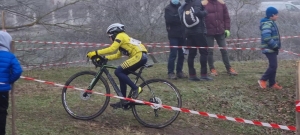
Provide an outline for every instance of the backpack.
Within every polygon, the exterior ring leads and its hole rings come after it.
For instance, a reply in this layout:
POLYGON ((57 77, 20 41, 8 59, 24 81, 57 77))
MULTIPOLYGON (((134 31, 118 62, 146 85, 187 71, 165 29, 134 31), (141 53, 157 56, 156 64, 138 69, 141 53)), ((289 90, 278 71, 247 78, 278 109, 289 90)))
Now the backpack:
POLYGON ((198 24, 199 24, 200 21, 198 17, 193 14, 194 13, 193 2, 191 2, 187 4, 186 5, 183 10, 184 10, 183 15, 183 21, 184 25, 188 28, 190 28, 198 24))

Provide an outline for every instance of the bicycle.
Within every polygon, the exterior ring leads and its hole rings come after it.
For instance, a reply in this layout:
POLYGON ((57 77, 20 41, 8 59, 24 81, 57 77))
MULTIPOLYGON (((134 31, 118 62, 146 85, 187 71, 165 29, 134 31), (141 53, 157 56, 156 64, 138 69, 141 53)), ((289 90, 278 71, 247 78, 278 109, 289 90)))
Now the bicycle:
MULTIPOLYGON (((110 94, 110 89, 109 85, 107 81, 103 76, 104 73, 118 96, 123 97, 122 93, 111 75, 108 69, 116 69, 116 67, 107 64, 107 59, 101 56, 97 58, 92 59, 92 63, 101 69, 97 72, 91 71, 82 71, 77 73, 73 75, 66 81, 65 86, 88 86, 87 91, 80 91, 80 93, 75 93, 79 91, 73 90, 67 90, 71 87, 64 87, 62 91, 62 101, 64 108, 70 116, 76 119, 85 120, 90 120, 95 118, 102 114, 108 106, 111 97, 97 94, 93 94, 93 92, 97 92, 106 94, 110 94), (88 82, 86 81, 90 79, 93 81, 88 82), (100 61, 95 60, 100 58, 100 61), (99 95, 99 97, 95 97, 99 95)), ((131 72, 131 75, 135 75, 135 85, 140 79, 143 82, 138 86, 142 87, 143 91, 139 93, 138 100, 146 101, 162 105, 164 102, 164 104, 176 107, 181 108, 182 104, 181 96, 178 89, 173 84, 168 81, 161 79, 154 79, 146 80, 141 76, 143 69, 152 67, 154 65, 148 65, 146 64, 137 71, 139 72, 131 72)), ((125 109, 131 109, 134 116, 139 123, 146 127, 155 128, 163 128, 169 125, 174 122, 180 113, 180 111, 171 111, 166 109, 162 109, 158 106, 149 106, 141 103, 129 102, 127 104, 128 108, 122 108, 125 109), (167 116, 173 114, 170 118, 167 116)), ((129 99, 131 97, 132 89, 128 95, 129 99)))

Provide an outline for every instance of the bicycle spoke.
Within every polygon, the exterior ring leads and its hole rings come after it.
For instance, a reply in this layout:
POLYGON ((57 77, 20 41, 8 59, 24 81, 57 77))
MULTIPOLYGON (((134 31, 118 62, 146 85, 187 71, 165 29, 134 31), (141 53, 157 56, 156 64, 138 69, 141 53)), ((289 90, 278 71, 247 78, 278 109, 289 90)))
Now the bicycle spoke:
MULTIPOLYGON (((90 92, 81 91, 64 88, 63 91, 62 96, 63 104, 65 108, 66 111, 73 117, 79 119, 92 119, 98 116, 104 111, 107 106, 109 101, 109 97, 103 97, 102 95, 94 94, 90 92)), ((90 82, 94 77, 96 73, 94 72, 90 72, 86 71, 88 72, 81 72, 77 74, 76 74, 67 81, 67 85, 72 86, 79 88, 86 88, 89 86, 90 82)), ((95 92, 105 93, 109 93, 108 84, 101 79, 100 79, 93 89, 92 91, 95 92)))
POLYGON ((152 80, 146 81, 146 83, 144 84, 148 84, 151 89, 151 90, 145 85, 144 87, 142 83, 143 88, 143 92, 139 95, 139 99, 147 101, 156 104, 160 104, 158 105, 144 106, 138 105, 133 107, 133 111, 134 115, 139 122, 145 126, 149 127, 160 128, 164 127, 170 124, 176 119, 180 112, 176 111, 172 111, 165 109, 161 109, 159 105, 168 105, 177 107, 181 107, 181 98, 179 92, 175 86, 168 82, 164 80, 158 79, 154 79, 152 80))

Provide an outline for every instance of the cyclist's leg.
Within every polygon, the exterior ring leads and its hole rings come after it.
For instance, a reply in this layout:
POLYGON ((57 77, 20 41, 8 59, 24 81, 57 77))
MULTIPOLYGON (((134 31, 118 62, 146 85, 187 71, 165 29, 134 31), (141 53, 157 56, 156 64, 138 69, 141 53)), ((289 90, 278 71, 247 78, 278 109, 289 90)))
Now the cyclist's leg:
POLYGON ((123 96, 124 97, 126 97, 127 85, 124 81, 121 80, 124 78, 123 75, 126 75, 127 77, 128 73, 125 73, 124 69, 120 66, 118 66, 118 67, 115 71, 115 75, 118 77, 120 85, 120 89, 123 96))
MULTIPOLYGON (((117 66, 119 67, 115 70, 115 75, 118 77, 120 85, 120 89, 123 96, 124 97, 126 97, 127 93, 126 95, 127 88, 127 84, 123 81, 121 80, 125 77, 123 77, 124 75, 127 76, 128 74, 121 66, 117 66)), ((125 105, 126 103, 126 101, 122 100, 118 101, 120 102, 115 103, 111 103, 110 106, 116 109, 117 108, 122 108, 124 105, 124 108, 126 108, 129 106, 125 105)))
MULTIPOLYGON (((118 77, 120 85, 120 89, 123 96, 124 97, 126 97, 127 85, 123 80, 122 82, 123 77, 122 76, 125 74, 126 77, 129 73, 128 73, 125 71, 124 70, 121 66, 117 66, 119 67, 115 70, 115 75, 118 77), (121 77, 119 77, 120 75, 121 77)), ((126 104, 128 102, 124 100, 120 100, 119 102, 110 104, 110 106, 111 106, 116 109, 116 108, 120 108, 124 107, 124 109, 128 107, 126 104)))
MULTIPOLYGON (((147 62, 147 58, 146 54, 141 52, 141 53, 136 54, 136 56, 134 56, 131 58, 123 62, 120 67, 122 67, 117 69, 120 69, 115 71, 115 75, 119 78, 120 82, 120 83, 129 85, 133 90, 137 90, 138 88, 130 78, 128 77, 129 71, 135 71, 142 66, 147 62)), ((122 92, 123 93, 127 93, 122 91, 126 91, 126 90, 125 86, 122 90, 122 88, 120 88, 122 92)))

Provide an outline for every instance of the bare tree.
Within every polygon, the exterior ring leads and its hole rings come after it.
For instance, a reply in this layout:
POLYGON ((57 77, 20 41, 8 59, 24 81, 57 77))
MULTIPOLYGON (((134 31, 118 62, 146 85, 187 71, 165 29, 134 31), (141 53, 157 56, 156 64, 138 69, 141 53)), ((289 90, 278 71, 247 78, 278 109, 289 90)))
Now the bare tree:
MULTIPOLYGON (((129 35, 142 41, 143 43, 164 42, 168 41, 163 15, 164 7, 170 2, 165 0, 72 0, 56 0, 52 1, 32 0, 6 0, 0 7, 7 12, 7 24, 6 28, 13 35, 15 40, 30 40, 53 41, 81 42, 102 43, 111 44, 105 32, 107 27, 111 24, 116 22, 123 23, 126 27, 126 31, 129 35)), ((257 12, 261 1, 257 0, 227 0, 226 4, 229 10, 231 19, 231 38, 260 38, 259 23, 260 19, 264 17, 265 12, 257 12)), ((66 49, 57 49, 22 51, 17 52, 17 56, 21 59, 23 65, 35 65, 45 63, 68 62, 78 60, 82 60, 86 58, 86 53, 91 50, 99 49, 99 47, 84 47, 86 48, 66 49)), ((295 29, 299 29, 300 18, 296 18, 291 14, 280 11, 280 17, 277 22, 282 36, 293 35, 300 35, 295 29)), ((260 51, 229 50, 229 59, 239 61, 258 59, 262 56, 260 51)), ((49 47, 72 47, 72 45, 59 45, 41 44, 17 43, 17 49, 49 47)), ((300 39, 290 39, 288 40, 283 40, 283 49, 299 51, 297 45, 300 39)), ((151 55, 153 62, 167 61, 167 54, 151 55)), ((255 43, 241 44, 236 45, 233 47, 259 47, 260 41, 255 43)), ((168 48, 162 48, 148 47, 149 52, 155 52, 168 51, 168 48)), ((242 42, 240 41, 230 41, 228 44, 242 42)), ((285 55, 281 58, 292 58, 289 56, 285 55)), ((222 58, 216 55, 217 59, 222 58)))

